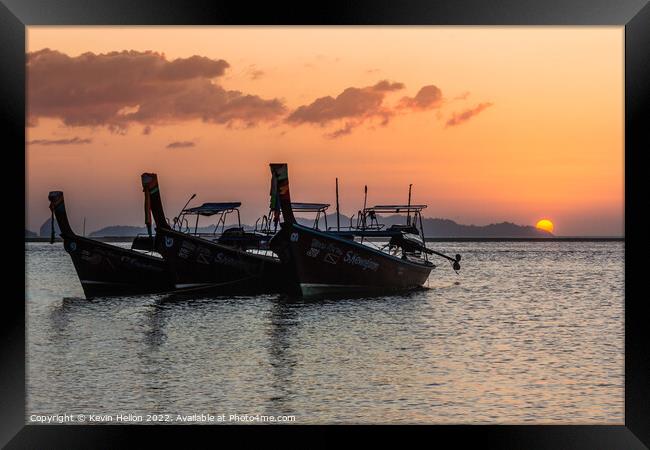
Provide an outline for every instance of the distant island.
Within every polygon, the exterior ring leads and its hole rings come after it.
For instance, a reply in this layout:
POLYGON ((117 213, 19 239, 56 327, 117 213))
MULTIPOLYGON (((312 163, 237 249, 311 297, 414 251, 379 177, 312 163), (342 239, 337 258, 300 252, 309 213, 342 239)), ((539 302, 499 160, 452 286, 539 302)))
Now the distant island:
MULTIPOLYGON (((555 237, 552 233, 538 229, 529 225, 519 225, 509 222, 504 222, 482 226, 457 224, 454 220, 438 218, 423 218, 422 223, 426 237, 438 238, 534 238, 555 237)), ((146 227, 123 225, 111 225, 89 233, 89 237, 130 237, 146 233, 146 227)), ((404 216, 395 215, 383 217, 381 221, 387 227, 404 222, 404 216)), ((40 237, 50 237, 50 218, 43 225, 40 230, 40 237)), ((327 223, 330 228, 336 226, 336 214, 327 214, 327 223)), ((200 233, 214 233, 214 225, 198 227, 200 233)), ((350 225, 350 217, 341 214, 340 219, 341 226, 346 227, 350 225)), ((313 226, 314 220, 298 217, 298 222, 306 226, 313 226)), ((245 229, 250 230, 255 228, 249 225, 242 225, 245 229)), ((319 225, 324 230, 324 222, 322 218, 319 225)), ((58 226, 56 231, 58 235, 58 226)))
MULTIPOLYGON (((457 224, 454 220, 438 218, 423 218, 422 223, 425 237, 439 238, 454 238, 458 237, 477 238, 491 237, 492 238, 532 238, 555 237, 552 233, 538 229, 529 225, 519 225, 509 222, 504 222, 482 226, 457 224)), ((404 216, 396 215, 382 217, 379 222, 385 224, 387 228, 394 224, 399 224, 404 223, 404 216)), ((336 214, 327 214, 327 223, 330 228, 336 226, 336 214)), ((350 217, 340 214, 340 221, 341 227, 346 227, 350 225, 350 217)), ((298 223, 308 226, 313 226, 314 220, 297 218, 298 223)), ((357 219, 352 219, 355 224, 357 219)))
POLYGON ((124 236, 135 236, 139 234, 146 234, 147 232, 146 227, 142 227, 121 225, 116 225, 112 226, 108 226, 90 233, 89 236, 92 237, 101 237, 124 236))

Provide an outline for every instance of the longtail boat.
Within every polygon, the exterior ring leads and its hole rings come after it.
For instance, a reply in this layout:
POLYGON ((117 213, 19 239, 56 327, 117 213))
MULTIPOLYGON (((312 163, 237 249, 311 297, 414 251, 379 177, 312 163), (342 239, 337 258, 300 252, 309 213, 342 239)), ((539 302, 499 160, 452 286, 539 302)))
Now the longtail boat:
POLYGON ((66 211, 63 192, 59 191, 51 191, 48 196, 50 203, 49 207, 52 213, 52 230, 50 243, 54 243, 54 217, 58 223, 66 252, 70 255, 84 292, 86 298, 163 292, 173 290, 166 262, 154 253, 149 254, 109 244, 75 234, 69 223, 66 211))
POLYGON ((209 236, 198 234, 198 216, 209 216, 237 209, 240 203, 209 203, 185 210, 177 219, 174 228, 168 223, 163 208, 157 175, 153 173, 144 173, 141 177, 145 197, 146 223, 150 227, 152 214, 156 225, 155 244, 157 250, 169 264, 174 286, 178 290, 200 290, 216 294, 281 292, 287 284, 279 259, 271 252, 262 248, 253 248, 254 237, 246 236, 240 225, 236 230, 223 230, 219 235, 209 236), (188 215, 196 215, 195 233, 187 232, 185 221, 188 215))
POLYGON ((290 196, 287 164, 271 164, 272 181, 271 186, 271 208, 283 217, 279 232, 271 239, 270 248, 279 256, 289 279, 295 283, 296 290, 306 296, 338 292, 363 292, 403 290, 421 287, 427 280, 434 265, 427 257, 433 253, 452 261, 455 271, 459 269, 460 254, 453 258, 426 248, 421 227, 421 211, 426 205, 389 205, 363 208, 358 226, 343 230, 331 230, 323 231, 301 225, 295 219, 290 196), (385 230, 376 223, 376 214, 389 211, 405 212, 410 215, 407 225, 396 225, 385 230), (389 239, 385 246, 372 245, 369 240, 374 238, 389 239), (420 230, 416 224, 419 218, 420 230))

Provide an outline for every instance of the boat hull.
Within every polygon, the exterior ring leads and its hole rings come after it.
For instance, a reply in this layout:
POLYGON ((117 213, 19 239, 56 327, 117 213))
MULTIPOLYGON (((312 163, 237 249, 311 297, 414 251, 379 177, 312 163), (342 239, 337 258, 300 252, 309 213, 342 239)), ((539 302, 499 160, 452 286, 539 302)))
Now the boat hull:
POLYGON ((156 247, 168 263, 173 277, 173 282, 176 289, 190 291, 197 290, 210 292, 214 294, 282 292, 285 283, 281 271, 281 264, 277 258, 249 253, 242 249, 228 246, 166 228, 158 228, 156 247))
POLYGON ((71 258, 85 294, 87 298, 166 292, 173 289, 166 263, 162 258, 148 255, 75 235, 76 236, 63 236, 64 246, 71 258))
POLYGON ((352 241, 293 223, 283 223, 281 231, 271 240, 271 248, 280 258, 288 274, 292 275, 295 285, 295 290, 306 296, 334 293, 355 292, 383 292, 418 288, 424 284, 434 266, 429 263, 418 263, 401 259, 352 241))

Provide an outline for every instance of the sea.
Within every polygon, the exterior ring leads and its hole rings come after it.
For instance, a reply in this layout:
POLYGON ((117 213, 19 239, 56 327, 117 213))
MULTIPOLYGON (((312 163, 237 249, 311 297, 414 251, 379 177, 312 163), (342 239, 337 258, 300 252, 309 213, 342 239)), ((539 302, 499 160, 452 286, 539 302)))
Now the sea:
POLYGON ((71 261, 61 243, 26 243, 26 423, 152 423, 421 424, 624 424, 624 242, 548 242, 441 242, 428 244, 435 250, 462 255, 461 269, 457 274, 446 260, 440 259, 423 289, 397 295, 299 299, 277 295, 181 298, 165 294, 86 300, 71 261))

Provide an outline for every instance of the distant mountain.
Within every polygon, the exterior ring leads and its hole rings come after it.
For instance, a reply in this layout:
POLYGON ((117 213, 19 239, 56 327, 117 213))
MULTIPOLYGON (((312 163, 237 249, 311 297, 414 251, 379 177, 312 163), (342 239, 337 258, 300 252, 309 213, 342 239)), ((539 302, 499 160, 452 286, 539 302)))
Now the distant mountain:
MULTIPOLYGON (((459 224, 452 220, 437 218, 422 218, 425 237, 453 237, 471 237, 475 238, 492 237, 500 238, 513 237, 532 238, 543 237, 553 237, 553 234, 545 231, 539 230, 532 226, 522 225, 506 222, 491 224, 483 226, 459 224)), ((113 225, 90 233, 90 237, 129 236, 133 236, 146 233, 146 227, 119 225, 113 225)), ((385 224, 387 228, 394 224, 400 224, 405 223, 405 216, 393 215, 380 218, 380 223, 385 224)), ((300 224, 311 227, 314 223, 314 218, 296 217, 300 224)), ((336 227, 336 214, 327 214, 327 227, 336 227)), ((350 227, 350 217, 341 213, 340 220, 341 227, 350 227)), ((214 233, 214 225, 198 227, 198 233, 214 233)), ((41 236, 49 236, 49 220, 41 228, 41 236), (42 233, 45 228, 45 234, 42 233)), ((322 217, 319 224, 320 229, 326 228, 322 217)), ((248 225, 242 225, 246 230, 254 228, 248 225)), ((353 217, 353 225, 356 225, 356 217, 353 217)), ((229 228, 235 225, 231 224, 225 227, 229 228)), ((194 231, 194 227, 190 227, 190 231, 194 231)))
POLYGON ((497 237, 501 238, 510 237, 553 237, 553 234, 528 225, 519 225, 509 222, 504 222, 482 226, 458 224, 450 219, 428 218, 423 220, 424 234, 428 237, 497 237))
POLYGON ((25 229, 25 237, 37 237, 37 234, 34 232, 27 229, 25 229))
POLYGON ((129 226, 121 225, 112 225, 90 233, 88 237, 92 237, 127 236, 135 236, 139 234, 144 234, 147 232, 146 227, 129 226))
MULTIPOLYGON (((89 234, 90 237, 114 237, 112 236, 126 237, 135 236, 139 234, 146 234, 147 230, 146 227, 142 227, 122 225, 113 225, 95 231, 89 234)), ((215 228, 214 224, 197 228, 197 233, 213 233, 215 228)), ((226 226, 226 229, 233 227, 233 223, 226 226)), ((242 226, 246 229, 251 229, 252 227, 245 225, 242 226)), ((194 227, 190 227, 189 231, 194 233, 194 227)))
MULTIPOLYGON (((473 237, 477 238, 488 237, 497 237, 501 238, 510 237, 553 237, 553 234, 528 225, 519 225, 508 222, 487 225, 483 226, 459 224, 452 220, 437 218, 423 218, 422 222, 425 237, 473 237)), ((381 217, 379 221, 389 227, 392 225, 405 223, 405 217, 398 215, 381 217)), ((327 214, 327 223, 330 228, 336 226, 336 214, 327 214)), ((340 219, 341 228, 350 226, 350 219, 348 216, 341 214, 340 219)), ((296 218, 299 223, 306 226, 313 226, 314 219, 296 218)), ((324 221, 321 217, 320 228, 324 230, 324 221)), ((356 225, 356 216, 353 220, 353 224, 356 225)))
MULTIPOLYGON (((39 229, 39 236, 44 237, 50 237, 51 231, 51 218, 48 218, 39 229)), ((54 227, 55 225, 55 236, 58 236, 60 233, 60 229, 55 219, 54 227)))

